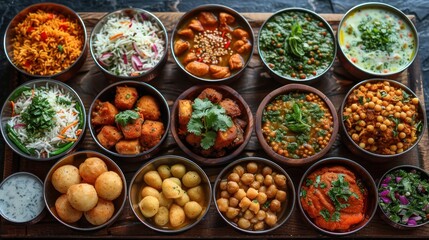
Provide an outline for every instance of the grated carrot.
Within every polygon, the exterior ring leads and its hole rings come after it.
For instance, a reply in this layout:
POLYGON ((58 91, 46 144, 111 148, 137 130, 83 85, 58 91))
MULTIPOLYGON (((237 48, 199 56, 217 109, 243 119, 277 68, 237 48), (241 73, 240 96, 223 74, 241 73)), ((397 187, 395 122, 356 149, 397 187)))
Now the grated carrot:
POLYGON ((65 134, 67 130, 75 125, 80 121, 77 120, 68 125, 64 127, 60 133, 62 135, 64 135, 65 134))
POLYGON ((108 39, 112 41, 117 39, 123 36, 123 33, 119 33, 114 35, 110 37, 108 37, 110 38, 108 39))

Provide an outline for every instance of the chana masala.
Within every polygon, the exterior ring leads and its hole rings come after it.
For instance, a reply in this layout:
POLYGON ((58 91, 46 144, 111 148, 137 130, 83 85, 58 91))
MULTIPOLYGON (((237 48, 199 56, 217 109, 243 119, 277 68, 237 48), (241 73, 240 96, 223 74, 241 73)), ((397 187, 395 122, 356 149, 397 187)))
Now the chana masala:
POLYGON ((180 62, 191 75, 207 79, 220 79, 227 78, 241 70, 249 58, 253 47, 251 40, 252 36, 243 23, 230 14, 223 12, 205 12, 203 11, 186 21, 177 31, 174 38, 174 53, 180 62))
POLYGON ((219 185, 219 194, 216 198, 216 203, 219 210, 227 219, 235 224, 241 229, 257 231, 272 228, 278 223, 278 219, 284 208, 288 199, 287 190, 287 179, 285 175, 276 171, 269 166, 261 163, 250 161, 250 162, 236 165, 233 170, 223 177, 219 185))
POLYGON ((286 157, 298 159, 310 157, 323 150, 328 144, 333 132, 333 117, 327 105, 321 97, 313 93, 296 92, 292 92, 287 94, 283 94, 276 97, 269 103, 264 108, 262 120, 262 131, 266 141, 273 151, 286 157))
POLYGON ((392 85, 387 81, 380 81, 378 82, 368 82, 355 88, 347 98, 344 105, 343 114, 344 125, 348 134, 355 143, 361 148, 377 154, 388 155, 398 154, 412 147, 417 140, 420 133, 422 132, 423 124, 421 117, 418 111, 419 105, 419 99, 408 93, 403 89, 397 86, 392 85))

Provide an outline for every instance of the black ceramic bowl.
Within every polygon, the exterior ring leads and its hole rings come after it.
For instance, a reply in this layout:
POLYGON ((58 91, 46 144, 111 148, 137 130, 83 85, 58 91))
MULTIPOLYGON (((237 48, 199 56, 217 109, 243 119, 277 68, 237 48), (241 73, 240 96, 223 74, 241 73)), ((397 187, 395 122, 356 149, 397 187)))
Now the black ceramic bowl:
POLYGON ((339 109, 340 129, 340 134, 345 144, 351 152, 364 158, 365 160, 375 162, 385 162, 391 160, 399 159, 418 145, 426 130, 427 124, 426 113, 421 102, 415 93, 406 86, 398 81, 386 79, 369 79, 358 83, 349 90, 344 99, 339 109))
POLYGON ((108 13, 100 19, 92 30, 89 42, 91 55, 97 66, 108 80, 116 81, 127 80, 132 80, 148 82, 160 74, 168 58, 168 40, 167 31, 161 21, 155 15, 148 11, 137 8, 125 8, 108 13), (117 23, 118 18, 129 20, 129 24, 125 26, 117 23))
MULTIPOLYGON (((17 87, 7 98, 3 105, 1 116, 1 133, 6 143, 14 152, 27 159, 38 161, 46 161, 60 158, 77 148, 85 136, 86 122, 87 121, 84 104, 75 90, 68 85, 60 81, 51 79, 34 79, 26 82, 17 87), (35 92, 44 92, 47 87, 50 93, 58 92, 60 96, 47 97, 46 94, 41 95, 43 99, 49 99, 48 103, 51 107, 51 111, 60 111, 64 110, 62 116, 58 113, 54 112, 53 119, 57 119, 58 115, 69 119, 63 122, 59 120, 54 121, 54 126, 41 131, 36 131, 37 134, 41 134, 43 136, 35 139, 42 139, 43 145, 27 137, 32 130, 26 129, 26 122, 31 121, 23 119, 33 119, 38 116, 37 108, 38 104, 32 104, 34 98, 30 98, 32 89, 39 89, 35 92), (20 115, 16 115, 16 111, 23 111, 24 108, 29 114, 30 118, 25 118, 20 115), (24 100, 20 100, 20 104, 16 104, 19 98, 31 100, 31 104, 27 105, 23 104, 24 100), (65 98, 64 104, 59 104, 58 100, 62 96, 70 97, 70 101, 65 98), (49 146, 44 141, 50 139, 49 146), (73 114, 77 114, 76 121, 73 114), (12 110, 11 103, 14 108, 16 110, 12 110), (23 147, 23 141, 27 141, 23 147), (72 105, 74 110, 70 111, 72 105), (49 149, 49 154, 45 149, 49 149), (54 136, 49 135, 56 133, 54 136)), ((43 107, 49 108, 45 102, 43 107)), ((33 120, 32 124, 38 125, 33 120)))
POLYGON ((255 42, 252 28, 244 16, 233 9, 224 5, 212 4, 205 4, 197 7, 185 13, 178 21, 171 35, 171 52, 173 57, 179 68, 188 78, 197 83, 225 83, 234 81, 243 74, 252 57, 255 42), (241 56, 241 67, 232 67, 230 62, 237 53, 241 56), (211 67, 218 65, 228 68, 229 74, 217 73, 211 67), (176 46, 180 40, 188 43, 188 49, 183 52, 176 49, 180 49, 176 46), (236 19, 231 22, 227 21, 222 23, 221 13, 225 13, 236 19), (202 14, 206 14, 212 18, 219 21, 213 24, 208 20, 206 25, 203 19, 202 14), (198 68, 203 65, 202 70, 190 70, 192 65, 199 64, 198 68), (245 35, 240 34, 236 35, 234 30, 239 29, 246 31, 245 35), (181 30, 189 30, 193 33, 187 34, 182 34, 181 30), (192 53, 196 53, 194 57, 189 57, 189 61, 185 59, 192 53), (212 44, 209 39, 220 41, 212 44), (246 44, 246 48, 238 49, 241 48, 242 44, 246 44), (220 53, 225 50, 228 53, 220 53), (195 23, 190 22, 195 20, 195 23), (239 46, 238 41, 241 41, 239 46))
POLYGON ((283 84, 293 83, 312 84, 321 80, 333 65, 336 56, 337 48, 335 41, 334 33, 330 25, 325 19, 315 12, 302 8, 295 7, 279 10, 271 16, 262 24, 258 37, 258 52, 263 64, 264 69, 276 80, 283 84))
MULTIPOLYGON (((39 78, 49 78, 66 81, 73 77, 83 65, 88 55, 87 38, 87 34, 85 25, 82 19, 75 11, 64 5, 47 2, 45 3, 38 3, 28 6, 17 14, 8 25, 4 37, 4 51, 7 58, 14 68, 26 76, 30 79, 39 78), (21 49, 23 54, 20 59, 25 58, 27 62, 20 60, 18 61, 16 55, 18 50, 14 51, 14 40, 18 34, 17 32, 19 24, 25 20, 30 14, 41 10, 51 14, 52 18, 47 20, 42 17, 37 21, 56 21, 56 15, 61 15, 70 19, 70 23, 76 23, 76 28, 71 31, 67 25, 58 25, 58 23, 51 24, 57 28, 50 29, 46 28, 47 32, 38 30, 37 26, 29 27, 25 33, 20 33, 19 43, 27 38, 27 42, 37 41, 39 37, 32 35, 32 32, 39 34, 44 41, 49 41, 46 45, 46 54, 52 57, 42 57, 43 54, 34 54, 30 51, 23 51, 27 49, 21 49), (45 67, 51 65, 55 65, 55 63, 49 63, 54 56, 62 55, 62 49, 69 51, 67 43, 63 40, 66 36, 81 42, 80 51, 79 55, 61 56, 65 59, 75 59, 66 66, 57 66, 54 68, 45 67), (24 69, 32 66, 37 64, 42 66, 36 70, 33 66, 31 71, 24 69), (34 60, 37 63, 30 63, 34 60), (56 46, 53 48, 50 46, 56 46)), ((61 61, 60 58, 54 58, 53 61, 61 61)), ((47 23, 42 22, 42 26, 47 23)), ((69 48, 77 47, 74 45, 69 48)), ((37 45, 33 47, 42 47, 37 45)))
POLYGON ((354 233, 365 227, 371 220, 376 213, 378 201, 376 184, 368 171, 362 166, 350 159, 337 157, 332 157, 320 160, 309 167, 302 177, 298 186, 297 195, 299 196, 298 205, 300 210, 307 222, 317 230, 323 233, 334 236, 341 236, 354 233), (353 220, 353 222, 347 221, 349 226, 340 228, 336 223, 336 219, 334 210, 339 212, 339 223, 347 222, 342 218, 343 212, 335 207, 333 199, 337 199, 337 201, 344 201, 344 197, 348 199, 349 206, 346 206, 350 214, 361 214, 359 219, 353 220), (364 203, 357 208, 351 203, 357 203, 362 195, 364 203), (316 216, 311 217, 308 211, 304 206, 304 202, 313 215, 317 213, 316 216), (340 183, 339 176, 342 174, 344 181, 340 183), (344 195, 345 191, 351 193, 352 195, 344 195), (317 201, 317 203, 311 204, 307 201, 317 201), (326 227, 331 221, 335 224, 326 227), (353 196, 353 192, 356 194, 360 192, 361 196, 357 195, 353 196), (330 227, 337 225, 334 229, 330 227), (314 209, 308 206, 315 206, 314 209), (331 196, 337 196, 332 199, 331 196), (328 210, 328 205, 331 210, 333 211, 328 210), (349 209, 356 208, 352 210, 349 209))
POLYGON ((400 165, 392 168, 385 172, 378 182, 378 192, 379 202, 378 206, 381 218, 387 222, 390 225, 398 229, 406 230, 409 229, 416 229, 429 223, 428 212, 429 211, 428 194, 427 190, 429 187, 429 173, 421 168, 411 165, 400 165), (403 210, 399 207, 404 206, 403 210), (408 211, 404 209, 411 209, 408 211))

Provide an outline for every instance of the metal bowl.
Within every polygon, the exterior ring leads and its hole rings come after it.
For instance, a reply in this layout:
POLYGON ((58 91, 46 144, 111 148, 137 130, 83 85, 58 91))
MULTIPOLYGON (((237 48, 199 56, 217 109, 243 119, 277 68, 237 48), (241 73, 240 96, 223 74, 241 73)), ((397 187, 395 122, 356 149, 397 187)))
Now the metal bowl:
MULTIPOLYGON (((297 195, 299 196, 298 203, 299 208, 306 221, 312 225, 317 230, 325 234, 336 236, 342 236, 354 233, 365 227, 371 220, 376 213, 378 201, 376 184, 368 171, 362 166, 350 159, 338 157, 333 157, 320 160, 309 167, 302 177, 298 186, 297 195), (363 218, 361 222, 351 225, 349 229, 345 230, 339 230, 333 231, 323 228, 315 223, 314 219, 312 219, 304 209, 301 201, 303 194, 302 187, 310 184, 316 184, 316 182, 310 183, 307 181, 307 177, 315 171, 319 170, 325 167, 331 167, 333 166, 340 166, 344 167, 353 173, 360 182, 360 183, 366 190, 366 201, 364 209, 363 218)), ((323 191, 323 188, 319 186, 315 191, 323 191)), ((331 183, 324 183, 328 186, 331 187, 331 183)), ((325 182, 321 180, 319 184, 325 182)), ((327 201, 332 201, 328 197, 327 201)), ((330 202, 331 206, 334 204, 330 202)))
MULTIPOLYGON (((209 178, 208 177, 202 168, 192 161, 184 157, 173 155, 165 155, 151 160, 138 169, 131 180, 129 189, 128 198, 132 211, 139 221, 149 228, 159 232, 168 233, 179 233, 191 229, 200 223, 208 212, 210 208, 212 196, 212 190, 209 178), (166 165, 170 167, 176 164, 180 164, 185 165, 186 171, 195 171, 201 177, 201 183, 198 185, 202 187, 202 192, 201 192, 203 199, 199 202, 202 208, 202 212, 194 219, 190 219, 186 217, 185 222, 181 225, 175 228, 168 223, 163 226, 158 226, 153 218, 145 217, 142 213, 139 207, 139 204, 142 199, 142 189, 149 184, 146 184, 144 176, 150 171, 157 171, 161 165, 166 165)), ((182 184, 182 188, 186 188, 189 192, 189 188, 187 188, 182 184)), ((189 199, 192 201, 197 201, 194 199, 189 199)), ((176 200, 171 199, 172 203, 176 200)))
MULTIPOLYGON (((334 31, 328 22, 318 14, 310 10, 293 6, 292 8, 286 8, 278 11, 273 14, 264 22, 260 28, 258 39, 258 52, 263 64, 264 69, 268 72, 270 76, 282 84, 299 83, 311 85, 323 79, 323 77, 330 69, 335 61, 337 46, 335 42, 334 31), (267 62, 265 55, 266 55, 265 51, 274 51, 271 49, 265 49, 261 46, 262 36, 265 31, 272 34, 270 23, 279 19, 283 19, 282 14, 291 14, 293 13, 298 14, 304 14, 304 16, 308 16, 322 24, 324 29, 317 30, 318 32, 323 31, 325 35, 331 39, 330 43, 326 42, 326 44, 331 46, 333 52, 329 53, 332 57, 331 61, 321 69, 317 70, 316 73, 301 73, 298 71, 302 71, 303 64, 305 64, 313 58, 314 62, 310 64, 317 64, 319 58, 316 54, 320 50, 318 45, 315 45, 313 49, 309 49, 311 45, 308 42, 304 43, 309 45, 308 50, 303 51, 304 55, 309 60, 300 60, 302 67, 297 69, 294 78, 292 74, 284 75, 273 69, 272 63, 267 62), (304 77, 301 79, 301 75, 304 77)), ((282 51, 286 58, 287 59, 296 59, 296 56, 286 47, 282 44, 281 49, 277 48, 273 54, 280 56, 282 55, 276 51, 282 51)), ((292 29, 292 23, 290 23, 290 27, 288 26, 286 30, 276 23, 277 28, 275 33, 286 33, 288 36, 282 37, 284 42, 289 42, 286 38, 291 35, 292 29)), ((281 64, 287 64, 286 62, 281 64)))
MULTIPOLYGON (((374 2, 360 4, 352 8, 344 14, 344 15, 338 26, 337 35, 336 34, 339 50, 338 59, 343 66, 350 75, 357 80, 362 80, 372 78, 387 78, 394 79, 396 78, 413 63, 418 53, 419 47, 419 40, 416 28, 409 18, 400 10, 386 3, 374 2), (351 57, 347 57, 345 51, 346 46, 343 40, 345 33, 348 19, 355 15, 355 13, 364 11, 366 10, 379 10, 391 14, 400 21, 402 21, 410 30, 413 35, 414 47, 411 56, 406 60, 406 64, 395 70, 384 73, 385 72, 377 72, 362 66, 360 66, 352 61, 351 57)), ((378 52, 377 55, 383 55, 385 52, 378 52)), ((400 31, 396 27, 393 31, 400 31)), ((389 27, 393 29, 393 25, 389 27)))
POLYGON ((83 65, 87 57, 88 50, 87 43, 87 34, 85 24, 79 15, 74 11, 66 6, 55 3, 38 3, 29 6, 18 13, 11 21, 8 25, 4 37, 4 51, 7 58, 11 65, 18 71, 26 76, 30 79, 39 78, 50 78, 62 81, 66 81, 73 77, 83 65), (57 73, 51 74, 34 74, 30 73, 18 66, 16 64, 14 60, 13 45, 13 40, 17 33, 15 29, 29 14, 37 11, 42 10, 46 12, 51 12, 64 15, 77 23, 81 29, 81 31, 83 42, 81 52, 78 58, 69 66, 68 66, 57 73))
MULTIPOLYGON (((351 94, 359 88, 364 86, 368 83, 379 83, 386 82, 398 89, 400 89, 408 95, 409 95, 409 99, 418 98, 416 94, 403 84, 394 80, 374 78, 359 82, 348 91, 339 109, 338 115, 340 120, 340 135, 344 143, 350 151, 368 161, 381 163, 388 161, 393 161, 402 157, 416 147, 426 131, 427 124, 426 112, 421 100, 415 107, 421 121, 421 128, 419 132, 418 129, 415 133, 419 135, 413 145, 401 152, 393 154, 383 154, 368 150, 361 147, 352 139, 345 124, 346 120, 344 113, 346 105, 351 94)), ((373 137, 375 140, 375 146, 379 147, 381 143, 386 140, 381 139, 380 134, 374 133, 373 137)), ((391 122, 391 126, 387 129, 396 129, 396 122, 393 126, 391 122)), ((394 124, 394 116, 389 117, 394 124)), ((385 111, 386 106, 382 106, 382 111, 385 111)), ((368 99, 362 98, 363 103, 368 99)), ((369 122, 365 121, 365 125, 369 122)), ((400 111, 407 112, 401 109, 400 111)), ((380 99, 384 99, 381 96, 380 99)), ((368 115, 367 112, 364 114, 368 115)))
POLYGON ((301 84, 288 84, 274 90, 264 97, 259 106, 256 112, 255 123, 255 130, 257 138, 263 149, 271 158, 279 163, 284 164, 291 166, 304 166, 312 163, 316 161, 325 155, 330 149, 333 144, 336 140, 337 135, 339 127, 339 122, 336 110, 333 104, 328 97, 318 90, 313 87, 307 85, 301 84), (285 155, 281 155, 276 151, 274 151, 272 146, 268 142, 262 131, 262 121, 266 106, 273 101, 278 96, 283 94, 294 93, 312 93, 320 97, 327 107, 332 117, 332 132, 328 142, 325 147, 318 152, 313 155, 304 158, 300 158, 286 157, 285 155))
MULTIPOLYGON (((92 29, 89 42, 91 55, 96 65, 102 72, 106 79, 113 81, 129 80, 142 81, 147 82, 159 75, 164 66, 167 61, 168 55, 168 38, 167 31, 162 23, 155 15, 148 11, 137 8, 126 8, 111 12, 103 16, 92 29), (164 41, 163 46, 164 50, 161 57, 154 66, 141 73, 134 75, 129 75, 117 74, 106 68, 99 59, 100 56, 98 56, 94 46, 97 34, 102 34, 100 32, 110 18, 129 17, 130 19, 134 19, 133 15, 140 16, 142 21, 149 21, 159 29, 159 31, 155 33, 164 41)), ((152 45, 150 54, 157 54, 158 50, 155 46, 155 51, 152 45)), ((136 49, 127 50, 135 55, 137 54, 136 49)), ((129 58, 126 62, 132 63, 132 57, 129 58)), ((124 63, 125 59, 121 59, 121 63, 124 63)), ((105 34, 109 34, 107 31, 105 34)))
POLYGON ((0 201, 0 214, 2 217, 10 222, 17 224, 34 224, 40 221, 45 215, 45 204, 43 200, 43 182, 34 174, 27 172, 16 172, 5 178, 0 184, 0 194, 2 197, 2 201, 0 201))
MULTIPOLYGON (((404 224, 404 223, 397 222, 389 218, 389 214, 384 210, 381 204, 385 204, 382 197, 383 193, 382 189, 388 189, 386 188, 382 188, 385 183, 387 185, 390 181, 385 182, 386 176, 398 170, 402 170, 408 173, 414 172, 420 175, 421 180, 429 181, 429 173, 423 169, 419 167, 411 165, 400 165, 402 166, 397 166, 390 169, 383 174, 378 183, 378 189, 379 193, 378 194, 379 198, 378 203, 379 201, 378 207, 380 214, 381 218, 387 222, 390 225, 398 229, 405 230, 415 229, 425 225, 429 222, 428 218, 427 220, 421 223, 413 225, 404 224)), ((391 179, 391 181, 395 181, 393 185, 398 185, 403 183, 400 182, 403 178, 398 183, 396 179, 391 179)), ((417 198, 416 193, 413 192, 409 197, 413 198, 417 198)), ((411 187, 412 191, 417 191, 418 191, 418 187, 411 187)), ((396 196, 394 194, 385 196, 389 198, 389 196, 396 196)), ((422 191, 427 193, 427 189, 422 191)), ((399 201, 396 198, 395 201, 399 201)), ((406 206, 405 204, 400 206, 406 206)), ((393 200, 390 198, 391 202, 393 200)), ((405 181, 403 184, 405 185, 405 181)), ((427 205, 425 208, 427 209, 427 205)))
MULTIPOLYGON (((213 187, 213 198, 217 211, 224 221, 234 228, 243 232, 250 234, 265 234, 270 233, 283 226, 291 216, 295 208, 295 204, 296 196, 294 184, 287 172, 281 167, 272 161, 264 158, 254 157, 246 157, 234 161, 222 169, 222 170, 217 177, 213 187), (222 182, 228 181, 230 173, 234 172, 236 167, 239 166, 243 167, 244 171, 247 172, 246 168, 248 163, 256 163, 258 166, 258 173, 262 174, 264 167, 269 167, 272 171, 271 175, 275 177, 274 173, 284 175, 286 178, 286 184, 285 189, 281 189, 286 192, 286 197, 285 201, 281 201, 281 206, 279 211, 273 214, 277 214, 277 222, 272 226, 265 225, 265 228, 256 230, 250 228, 246 229, 239 227, 237 223, 233 219, 229 219, 220 209, 217 200, 223 198, 222 191, 220 186, 222 182)), ((240 181, 237 186, 250 187, 241 181, 240 181)), ((268 189, 271 185, 264 185, 260 186, 268 189)), ((234 192, 229 195, 231 198, 229 200, 234 196, 234 192)), ((241 208, 237 206, 232 208, 239 209, 241 208)), ((271 211, 269 206, 266 211, 271 211)), ((269 199, 273 200, 277 198, 276 197, 269 199)), ((261 209, 264 208, 264 206, 260 206, 261 209)), ((255 190, 259 192, 259 188, 255 190)), ((252 201, 258 201, 254 199, 252 201)), ((245 214, 244 212, 239 214, 245 214)), ((265 179, 267 179, 265 174, 265 179)))
POLYGON ((107 227, 114 223, 121 214, 126 202, 127 196, 127 183, 124 175, 120 167, 110 158, 100 153, 89 150, 84 150, 67 155, 59 160, 51 167, 44 180, 44 200, 47 208, 52 216, 60 223, 72 229, 80 231, 92 231, 107 227), (107 166, 107 171, 112 171, 118 174, 122 181, 122 190, 120 195, 116 199, 112 200, 114 207, 114 211, 110 219, 104 223, 99 225, 94 225, 87 221, 85 216, 83 214, 77 222, 69 223, 61 219, 57 213, 55 205, 56 200, 63 194, 56 190, 52 183, 52 178, 55 171, 62 166, 67 165, 72 165, 79 169, 79 167, 86 159, 92 157, 96 157, 102 159, 107 166))
POLYGON ((98 146, 110 157, 117 159, 123 159, 127 161, 133 162, 145 160, 151 157, 158 152, 161 148, 168 135, 168 130, 170 127, 170 112, 168 104, 164 96, 155 88, 148 83, 129 80, 127 81, 119 81, 111 84, 103 89, 94 99, 89 109, 88 116, 88 127, 92 137, 98 146), (148 149, 137 154, 121 154, 116 151, 115 148, 108 149, 101 144, 97 137, 100 128, 97 128, 92 122, 93 117, 92 115, 96 107, 96 101, 98 100, 103 102, 108 101, 113 104, 115 98, 116 88, 119 86, 135 87, 139 96, 148 95, 154 97, 158 104, 161 113, 160 120, 164 125, 164 133, 159 143, 149 149, 148 149))
POLYGON ((7 145, 16 153, 24 158, 37 161, 47 161, 57 159, 62 157, 76 149, 83 139, 85 135, 86 125, 86 121, 87 121, 84 104, 75 90, 68 85, 60 81, 51 79, 36 79, 34 80, 30 80, 19 86, 7 97, 3 105, 1 113, 1 127, 0 129, 3 137, 7 145), (27 147, 16 144, 16 140, 12 135, 16 135, 15 129, 9 127, 8 122, 11 120, 13 113, 11 106, 11 102, 15 101, 23 92, 25 90, 42 87, 47 87, 45 86, 54 87, 58 87, 61 91, 70 95, 75 102, 76 109, 80 111, 79 124, 81 131, 81 133, 77 135, 77 138, 72 145, 66 145, 62 152, 48 156, 39 156, 34 153, 29 152, 27 147))
POLYGON ((171 35, 170 47, 173 58, 176 63, 181 71, 192 81, 196 83, 223 83, 221 84, 229 83, 239 78, 243 74, 245 69, 249 63, 252 57, 254 50, 254 45, 255 41, 253 31, 251 26, 248 22, 246 18, 232 8, 223 5, 215 4, 204 4, 206 5, 201 5, 187 12, 180 18, 175 26, 171 35), (224 12, 232 15, 239 24, 239 26, 247 32, 249 36, 249 40, 252 46, 247 59, 243 59, 244 63, 243 67, 239 70, 233 73, 228 77, 223 78, 219 79, 211 79, 197 76, 187 71, 185 67, 176 55, 174 49, 175 39, 178 38, 178 31, 192 18, 196 18, 197 14, 201 12, 212 12, 217 13, 224 12))

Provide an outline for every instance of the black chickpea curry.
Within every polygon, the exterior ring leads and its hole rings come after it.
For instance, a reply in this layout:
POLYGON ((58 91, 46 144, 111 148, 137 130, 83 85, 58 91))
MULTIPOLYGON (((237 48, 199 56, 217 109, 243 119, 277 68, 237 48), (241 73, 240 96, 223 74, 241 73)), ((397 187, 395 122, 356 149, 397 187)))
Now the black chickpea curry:
POLYGON ((235 17, 228 13, 224 12, 205 12, 203 11, 188 20, 177 32, 174 39, 174 53, 180 62, 189 73, 195 76, 207 79, 222 79, 227 78, 244 68, 246 62, 249 58, 253 48, 251 40, 253 36, 248 31, 244 29, 244 24, 240 23, 235 17))
POLYGON ((313 93, 295 92, 283 94, 276 97, 270 102, 265 107, 262 118, 262 131, 268 145, 278 154, 288 158, 300 159, 309 157, 323 150, 328 144, 331 138, 333 131, 333 117, 327 105, 322 98, 313 93))
POLYGON ((165 132, 164 124, 161 119, 161 112, 158 101, 151 95, 140 95, 135 87, 121 86, 117 86, 115 96, 113 101, 106 101, 96 100, 94 109, 91 113, 92 118, 91 123, 97 133, 97 139, 101 145, 110 150, 115 151, 120 154, 129 155, 134 155, 152 148, 160 142, 165 132))

